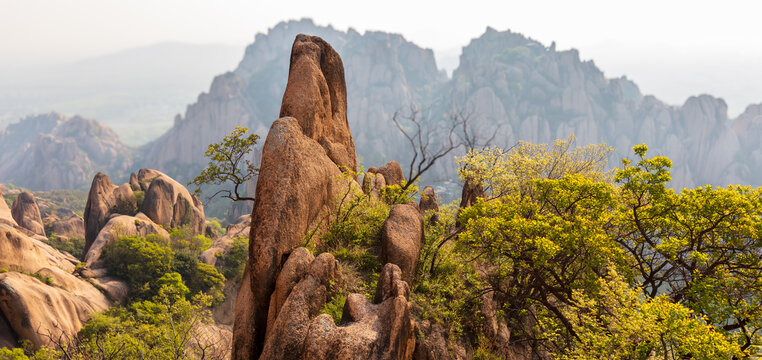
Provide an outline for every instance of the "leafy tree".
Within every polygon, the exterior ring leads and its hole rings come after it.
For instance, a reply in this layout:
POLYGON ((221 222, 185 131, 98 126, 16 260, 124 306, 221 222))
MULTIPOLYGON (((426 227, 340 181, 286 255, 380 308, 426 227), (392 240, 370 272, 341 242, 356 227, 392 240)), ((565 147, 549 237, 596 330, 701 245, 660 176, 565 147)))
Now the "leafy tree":
POLYGON ((706 359, 748 356, 760 342, 762 299, 762 190, 736 186, 722 189, 709 186, 675 192, 668 188, 670 160, 663 157, 646 158, 646 145, 633 147, 638 161, 623 160, 623 167, 612 174, 603 171, 608 148, 603 145, 572 149, 567 142, 557 141, 551 146, 521 144, 510 151, 490 149, 472 152, 461 159, 461 177, 476 181, 487 189, 487 197, 461 212, 455 251, 484 270, 485 290, 493 294, 503 319, 512 330, 511 341, 522 341, 538 352, 548 351, 560 358, 576 359, 601 358, 629 358, 706 359))
POLYGON ((201 187, 205 185, 214 185, 218 186, 232 184, 233 190, 225 188, 217 191, 208 198, 212 199, 218 195, 228 198, 233 201, 254 200, 252 197, 242 196, 239 192, 240 187, 248 181, 258 175, 258 170, 246 157, 251 151, 259 138, 257 134, 252 133, 247 136, 248 128, 237 126, 230 134, 225 136, 221 142, 209 145, 204 155, 210 160, 208 165, 200 174, 187 184, 196 186, 194 193, 199 197, 201 193, 201 187))

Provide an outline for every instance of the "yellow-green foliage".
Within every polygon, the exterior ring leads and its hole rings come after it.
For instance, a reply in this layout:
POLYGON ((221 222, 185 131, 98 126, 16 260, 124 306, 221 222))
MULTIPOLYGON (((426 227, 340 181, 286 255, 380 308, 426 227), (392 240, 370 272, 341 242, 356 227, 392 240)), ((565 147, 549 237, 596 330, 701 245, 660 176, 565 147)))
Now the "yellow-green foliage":
POLYGON ((522 141, 508 151, 497 148, 489 148, 482 150, 472 150, 464 156, 458 159, 460 177, 464 181, 469 180, 484 187, 493 198, 509 195, 516 196, 527 195, 531 188, 530 181, 540 179, 559 179, 568 174, 577 174, 592 180, 605 180, 608 174, 603 171, 607 163, 607 157, 614 149, 603 144, 572 148, 574 141, 574 134, 566 140, 556 140, 552 145, 546 144, 534 144, 522 141))
POLYGON ((603 171, 609 148, 603 145, 572 149, 569 140, 546 146, 522 143, 508 152, 492 149, 472 152, 460 159, 461 177, 483 185, 488 196, 461 212, 455 259, 469 259, 485 271, 485 291, 493 293, 514 340, 535 342, 541 348, 570 359, 605 358, 725 358, 753 351, 762 340, 762 259, 762 190, 736 186, 724 188, 705 186, 676 193, 669 188, 671 162, 665 157, 648 158, 645 144, 633 148, 638 161, 625 160, 613 175, 603 171))
POLYGON ((27 360, 70 359, 75 360, 98 359, 149 359, 162 360, 185 359, 226 359, 229 355, 225 345, 221 347, 222 351, 209 347, 198 341, 206 336, 201 326, 212 323, 211 314, 207 308, 210 302, 208 296, 196 296, 190 301, 183 296, 183 290, 178 287, 179 275, 175 274, 167 277, 165 283, 154 298, 134 303, 126 307, 115 307, 97 314, 81 329, 79 335, 73 339, 58 338, 53 348, 45 346, 35 352, 29 346, 25 351, 21 349, 0 349, 0 359, 27 360))
MULTIPOLYGON (((562 310, 574 326, 578 339, 575 346, 567 351, 556 354, 558 359, 579 360, 586 359, 682 359, 684 354, 690 354, 692 359, 730 359, 736 356, 743 356, 736 345, 707 323, 706 318, 679 303, 675 303, 665 295, 660 295, 655 298, 644 298, 639 290, 631 286, 614 270, 610 270, 607 276, 600 278, 597 285, 598 290, 594 292, 575 290, 576 304, 562 310)), ((551 332, 546 336, 555 336, 551 332)))

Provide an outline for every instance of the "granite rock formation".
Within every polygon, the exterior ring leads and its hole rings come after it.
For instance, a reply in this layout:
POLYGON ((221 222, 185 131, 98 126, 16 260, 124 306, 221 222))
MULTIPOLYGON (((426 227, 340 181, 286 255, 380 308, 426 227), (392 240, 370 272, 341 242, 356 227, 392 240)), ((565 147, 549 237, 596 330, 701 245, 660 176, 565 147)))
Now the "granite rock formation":
POLYGON ((382 226, 381 237, 381 259, 382 263, 391 263, 396 265, 402 270, 403 278, 407 283, 411 283, 416 273, 416 269, 419 258, 420 252, 424 242, 424 220, 419 207, 414 203, 392 205, 389 216, 382 226))
POLYGON ((52 340, 62 336, 72 339, 93 312, 106 310, 112 303, 92 284, 73 275, 74 268, 78 261, 70 255, 62 254, 38 239, 28 236, 22 228, 0 221, 0 267, 9 271, 0 275, 0 344, 18 345, 18 341, 23 339, 31 341, 34 346, 53 345, 52 340))
POLYGON ((196 196, 192 194, 183 186, 173 179, 161 172, 150 169, 141 169, 134 178, 135 185, 128 183, 117 186, 113 184, 107 175, 99 172, 93 179, 84 214, 85 230, 85 253, 87 254, 107 223, 115 215, 135 216, 151 223, 151 228, 160 225, 167 229, 189 226, 197 234, 203 234, 205 227, 205 218, 203 206, 196 196), (138 186, 138 191, 142 191, 144 195, 142 202, 138 204, 138 199, 132 186, 138 186))
POLYGON ((40 211, 38 207, 33 194, 27 191, 21 192, 13 203, 11 209, 12 216, 18 225, 30 231, 35 234, 45 237, 45 231, 40 211))
POLYGON ((251 221, 249 256, 244 282, 238 294, 234 330, 233 359, 251 359, 259 357, 264 348, 272 295, 286 255, 300 245, 306 232, 317 226, 339 195, 348 191, 359 192, 359 183, 342 176, 339 166, 351 166, 356 160, 349 161, 338 153, 354 154, 354 149, 345 148, 353 145, 346 121, 340 109, 346 109, 343 96, 329 95, 330 102, 317 101, 314 86, 334 94, 342 94, 343 80, 334 77, 341 72, 332 66, 340 66, 341 62, 335 51, 320 38, 300 35, 294 41, 291 71, 288 79, 312 78, 315 82, 302 87, 291 87, 283 99, 282 109, 299 109, 294 113, 322 123, 310 125, 309 129, 302 129, 303 118, 283 117, 273 123, 264 144, 251 221), (317 66, 314 61, 321 58, 334 59, 331 66, 317 66), (310 114, 333 114, 314 117, 310 114))
POLYGON ((89 181, 98 169, 117 174, 121 174, 131 167, 136 152, 122 143, 112 130, 97 122, 77 116, 70 118, 54 113, 44 115, 32 116, 23 119, 18 123, 10 125, 4 130, 0 131, 0 182, 12 183, 33 190, 72 189, 85 189, 89 181))

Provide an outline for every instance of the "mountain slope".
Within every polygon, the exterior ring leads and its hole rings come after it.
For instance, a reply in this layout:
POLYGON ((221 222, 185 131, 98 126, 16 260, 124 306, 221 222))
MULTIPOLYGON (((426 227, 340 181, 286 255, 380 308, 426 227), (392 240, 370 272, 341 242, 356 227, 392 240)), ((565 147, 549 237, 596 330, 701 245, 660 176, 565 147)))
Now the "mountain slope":
POLYGON ((131 168, 135 151, 123 144, 112 130, 97 122, 77 116, 69 118, 56 113, 42 115, 28 117, 0 132, 0 182, 13 183, 34 190, 73 189, 86 189, 94 174, 99 171, 111 171, 121 174, 131 168))

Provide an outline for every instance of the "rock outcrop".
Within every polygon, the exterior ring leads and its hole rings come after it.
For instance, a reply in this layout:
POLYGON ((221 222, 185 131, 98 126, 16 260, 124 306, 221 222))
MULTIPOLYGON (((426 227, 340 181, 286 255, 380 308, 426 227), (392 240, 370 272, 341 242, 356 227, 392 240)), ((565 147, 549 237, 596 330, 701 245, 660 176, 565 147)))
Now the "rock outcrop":
POLYGON ((414 203, 392 205, 389 216, 382 226, 381 237, 381 257, 382 263, 391 263, 397 265, 402 271, 403 279, 410 284, 415 276, 420 253, 424 240, 424 220, 418 206, 414 203))
POLYGON ((385 179, 386 185, 400 185, 405 179, 404 175, 402 171, 401 167, 397 161, 392 160, 377 170, 377 174, 382 175, 385 179))
POLYGON ((203 234, 205 225, 205 217, 203 207, 200 201, 183 186, 173 179, 161 172, 150 169, 141 169, 131 182, 117 186, 113 184, 107 175, 99 173, 94 177, 84 212, 85 232, 85 253, 87 254, 108 221, 115 215, 135 216, 156 225, 160 225, 167 229, 189 226, 197 234, 203 234), (140 205, 134 191, 144 192, 144 198, 140 205), (138 190, 132 188, 138 186, 138 190))
POLYGON ((313 79, 305 88, 291 87, 280 108, 288 110, 322 123, 309 125, 307 130, 300 125, 307 120, 283 117, 273 122, 264 145, 251 221, 249 257, 244 282, 248 282, 249 290, 242 286, 237 299, 233 354, 235 359, 253 359, 259 357, 265 345, 271 298, 286 255, 302 243, 304 235, 316 226, 340 194, 350 191, 359 192, 359 184, 342 176, 339 166, 351 166, 356 163, 356 159, 349 160, 340 155, 345 151, 347 155, 354 154, 354 149, 345 148, 353 144, 342 109, 346 109, 344 97, 338 93, 344 80, 336 78, 342 72, 335 67, 342 65, 337 53, 320 38, 299 35, 294 42, 290 80, 300 82, 300 76, 313 79), (333 86, 336 93, 325 98, 314 88, 327 90, 333 86), (330 65, 317 62, 320 58, 333 59, 330 65))
POLYGON ((85 238, 85 234, 84 219, 76 214, 64 219, 59 219, 52 221, 51 226, 52 232, 59 236, 59 237, 63 236, 69 238, 85 238))
POLYGON ((338 264, 331 254, 324 253, 314 258, 306 248, 297 248, 288 258, 278 279, 271 303, 265 344, 260 359, 359 359, 411 359, 415 346, 415 324, 412 318, 408 284, 402 280, 402 271, 395 265, 387 263, 380 276, 374 304, 361 294, 349 294, 346 300, 340 326, 327 314, 317 315, 330 295, 331 283, 341 282, 338 264))
POLYGON ((30 231, 35 234, 45 237, 46 236, 41 214, 36 202, 33 194, 27 191, 21 192, 13 203, 11 209, 12 216, 18 225, 30 231))
POLYGON ((158 171, 147 169, 141 169, 138 174, 138 180, 145 194, 145 198, 139 210, 158 224, 168 228, 178 228, 187 224, 196 234, 203 234, 205 226, 205 217, 203 207, 198 198, 190 193, 184 186, 168 176, 158 171))
POLYGON ((326 314, 319 315, 311 321, 304 340, 304 357, 314 359, 338 359, 342 360, 357 359, 412 359, 416 341, 415 332, 415 323, 412 319, 410 302, 408 300, 409 292, 407 284, 400 279, 400 270, 396 265, 386 264, 378 283, 379 288, 391 290, 377 292, 379 303, 373 304, 362 294, 348 294, 344 309, 341 324, 337 326, 331 316, 326 314), (384 283, 392 280, 391 284, 384 283))
POLYGON ((309 263, 304 264, 303 260, 308 260, 312 255, 303 251, 295 251, 295 255, 299 258, 288 268, 284 266, 284 270, 290 270, 283 277, 279 276, 278 280, 283 280, 276 289, 278 295, 283 295, 287 293, 287 297, 273 301, 271 305, 279 307, 274 310, 275 319, 267 319, 271 325, 267 328, 266 339, 260 359, 292 359, 309 358, 314 355, 304 350, 311 344, 307 340, 310 321, 317 316, 328 298, 331 282, 338 281, 340 277, 339 265, 331 254, 323 253, 309 263))
POLYGON ((187 226, 196 234, 202 234, 205 227, 205 218, 202 203, 184 187, 174 180, 159 171, 148 169, 141 169, 138 173, 130 176, 130 182, 116 187, 105 174, 98 173, 93 180, 84 214, 85 244, 83 260, 87 266, 81 273, 93 279, 113 298, 123 303, 127 300, 129 289, 124 281, 109 276, 102 261, 101 256, 104 248, 123 236, 157 234, 169 240, 169 234, 166 229, 187 226), (136 195, 138 191, 143 192, 144 197, 141 203, 136 195))
POLYGON ((101 292, 88 282, 72 275, 77 259, 59 252, 41 241, 28 236, 23 231, 5 223, 0 223, 0 268, 9 270, 0 276, 0 343, 12 343, 22 339, 30 340, 35 346, 52 345, 51 338, 57 339, 59 335, 72 339, 92 313, 105 310, 110 306, 110 302, 101 292))
POLYGON ((292 118, 281 118, 274 122, 265 143, 253 211, 248 265, 249 277, 243 281, 250 281, 252 299, 243 303, 240 293, 236 304, 247 306, 246 317, 250 317, 253 327, 243 328, 239 325, 246 321, 237 315, 234 333, 234 359, 252 359, 261 352, 266 326, 268 307, 277 276, 281 267, 282 256, 301 243, 304 235, 312 228, 342 191, 347 191, 347 187, 360 188, 355 182, 343 179, 337 165, 332 162, 318 142, 305 136, 296 120, 292 118))
POLYGON ((357 172, 357 160, 354 143, 347 119, 347 93, 342 60, 337 52, 321 37, 298 34, 292 47, 288 81, 281 105, 280 117, 292 117, 297 119, 304 135, 319 142, 330 159, 345 171, 357 172))
POLYGON ((14 227, 18 225, 13 217, 11 210, 5 200, 1 193, 0 196, 0 224, 6 224, 14 227))

